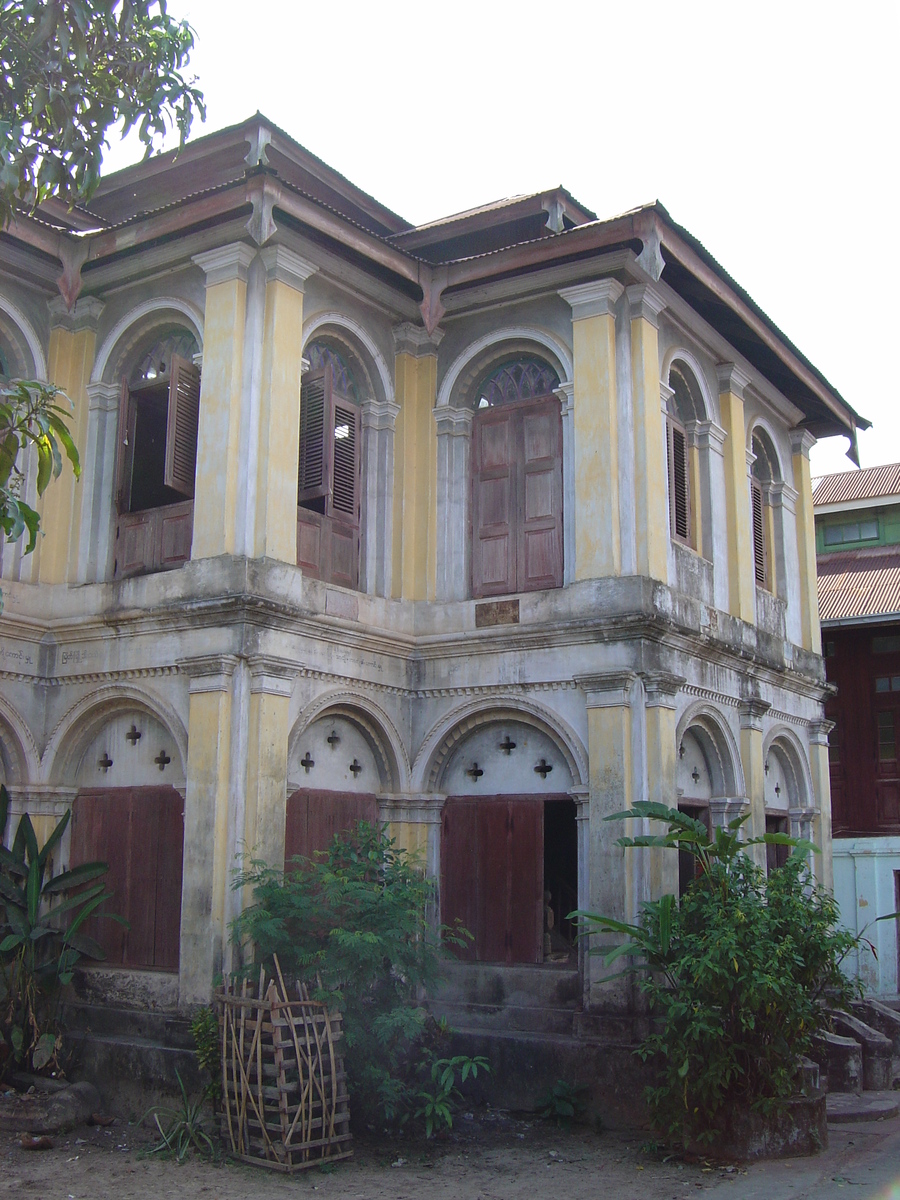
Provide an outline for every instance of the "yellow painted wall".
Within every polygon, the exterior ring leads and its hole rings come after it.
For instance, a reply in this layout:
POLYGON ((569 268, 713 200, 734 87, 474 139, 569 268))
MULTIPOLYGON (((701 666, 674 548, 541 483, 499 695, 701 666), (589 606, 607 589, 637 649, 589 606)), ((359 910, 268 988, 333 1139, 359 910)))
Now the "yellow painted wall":
POLYGON ((251 691, 249 708, 248 755, 244 839, 244 854, 280 869, 284 860, 287 764, 289 728, 289 696, 251 691))
MULTIPOLYGON (((763 735, 761 730, 746 726, 741 729, 740 746, 742 767, 744 775, 746 794, 750 802, 750 818, 744 827, 748 836, 757 837, 765 834, 765 782, 763 748, 763 735)), ((751 847, 751 853, 760 866, 765 867, 765 848, 760 846, 751 847)))
POLYGON ((751 623, 755 621, 755 584, 749 490, 748 482, 743 400, 731 390, 720 392, 720 413, 726 436, 723 448, 724 456, 726 503, 726 520, 728 543, 729 610, 733 616, 751 623))
POLYGON ((644 316, 633 316, 631 323, 631 357, 634 417, 635 459, 635 524, 638 573, 665 582, 668 576, 668 543, 669 539, 666 472, 664 466, 664 434, 659 373, 658 331, 653 323, 644 316))
POLYGON ((576 579, 589 579, 621 574, 621 555, 619 512, 618 415, 616 372, 615 319, 611 313, 573 320, 574 366, 574 422, 576 579))
POLYGON ((796 515, 802 643, 805 648, 820 654, 822 649, 817 589, 815 534, 810 465, 808 455, 802 452, 795 452, 792 457, 794 485, 798 493, 796 515))
POLYGON ((300 389, 302 350, 303 294, 284 281, 270 279, 266 287, 263 358, 259 422, 259 452, 257 483, 254 557, 267 557, 294 564, 297 560, 297 486, 300 416, 300 389))
MULTIPOLYGON (((76 478, 64 454, 62 475, 52 482, 36 506, 40 514, 43 536, 39 536, 35 551, 34 576, 39 582, 56 583, 74 580, 79 548, 82 483, 76 478)), ((86 388, 93 368, 96 345, 96 335, 94 329, 84 328, 72 331, 57 326, 51 330, 48 363, 49 380, 62 388, 74 405, 69 426, 83 466, 86 448, 89 404, 86 388)), ((60 398, 59 403, 68 415, 69 410, 65 400, 60 398)))
MULTIPOLYGON (((192 552, 192 558, 203 558, 234 552, 237 515, 237 498, 243 352, 246 301, 246 282, 240 278, 209 285, 206 290, 203 367, 202 372, 192 552)), ((296 524, 296 496, 293 516, 296 524)))
POLYGON ((403 351, 395 357, 395 398, 400 408, 395 427, 394 458, 392 595, 396 598, 413 599, 433 599, 435 595, 436 565, 436 491, 437 457, 436 432, 433 411, 436 399, 437 358, 433 353, 416 357, 403 351))
MULTIPOLYGON (((672 807, 677 807, 676 778, 676 715, 674 709, 663 705, 648 705, 645 710, 648 784, 648 801, 672 807)), ((678 855, 674 850, 654 848, 642 852, 649 856, 649 899, 657 899, 667 893, 678 894, 678 855)), ((657 832, 664 832, 662 825, 653 821, 657 832)))
POLYGON ((631 708, 624 705, 588 708, 588 748, 590 763, 589 837, 590 887, 590 906, 612 917, 631 920, 634 916, 630 885, 634 862, 634 853, 614 846, 614 840, 625 833, 625 828, 615 829, 604 821, 609 814, 631 807, 633 800, 633 761, 631 741, 631 708))

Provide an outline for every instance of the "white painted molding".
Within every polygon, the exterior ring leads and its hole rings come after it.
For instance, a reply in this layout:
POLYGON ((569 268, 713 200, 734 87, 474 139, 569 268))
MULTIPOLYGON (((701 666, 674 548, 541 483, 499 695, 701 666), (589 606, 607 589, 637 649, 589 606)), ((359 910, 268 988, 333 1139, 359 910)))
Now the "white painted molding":
POLYGON ((117 410, 120 394, 120 386, 114 383, 88 383, 86 390, 89 400, 89 412, 96 411, 110 412, 117 410))
POLYGON ((716 415, 717 411, 704 369, 697 356, 683 345, 676 345, 668 349, 664 355, 661 374, 664 381, 668 381, 673 366, 680 361, 688 367, 695 380, 700 391, 707 418, 713 420, 716 415))
POLYGON ((435 407, 433 411, 435 419, 438 436, 469 436, 474 417, 474 411, 469 409, 462 409, 447 405, 435 407))
POLYGON ((563 384, 573 379, 573 359, 571 350, 554 335, 545 330, 528 326, 509 326, 488 333, 469 344, 450 365, 439 387, 436 407, 449 406, 453 387, 464 370, 484 350, 507 341, 529 341, 550 351, 562 367, 565 378, 563 384))
POLYGON ((83 329, 95 329, 105 306, 104 302, 94 296, 81 297, 77 300, 73 310, 68 309, 62 296, 57 296, 48 301, 51 329, 61 328, 71 332, 76 332, 83 329))
POLYGON ((728 393, 736 395, 739 399, 744 400, 744 389, 751 383, 750 376, 734 363, 721 363, 716 365, 716 371, 720 395, 728 393))
MULTIPOLYGON (((268 282, 276 281, 285 283, 302 293, 307 279, 319 270, 317 266, 285 246, 277 245, 267 247, 260 251, 260 257, 266 269, 268 282)), ((193 261, 197 262, 201 256, 197 256, 193 261)))
POLYGON ((613 278, 606 278, 596 281, 560 289, 558 294, 572 307, 572 321, 598 316, 615 316, 615 308, 625 289, 619 281, 613 278))
POLYGON ((191 257, 192 261, 206 274, 206 287, 238 279, 246 282, 249 268, 258 251, 242 242, 229 244, 191 257))
POLYGON ((425 328, 409 322, 405 322, 394 327, 392 331, 394 340, 395 354, 405 353, 413 357, 426 357, 436 355, 440 343, 444 336, 444 331, 436 327, 430 335, 425 328))
POLYGON ((33 373, 37 379, 43 381, 47 379, 47 364, 40 340, 32 324, 20 309, 5 297, 0 296, 0 311, 4 312, 15 325, 26 343, 33 362, 33 373))
POLYGON ((645 320, 658 329, 658 320, 660 313, 666 308, 666 302, 664 298, 659 292, 649 285, 641 284, 633 284, 626 289, 626 295, 629 306, 630 316, 632 320, 640 318, 645 320))
POLYGON ((393 374, 371 336, 359 322, 341 313, 333 311, 323 311, 315 314, 303 323, 303 345, 305 349, 313 339, 316 333, 324 327, 331 326, 345 330, 354 336, 372 360, 382 385, 385 400, 394 403, 393 374))
POLYGON ((161 323, 165 316, 177 313, 187 321, 202 350, 204 321, 203 314, 195 305, 179 297, 161 296, 143 302, 137 305, 122 317, 106 337, 96 356, 91 382, 101 382, 114 352, 126 333, 134 326, 153 318, 149 325, 161 323))
POLYGON ((564 419, 571 410, 574 403, 574 382, 568 381, 561 384, 559 388, 555 389, 554 394, 560 402, 560 409, 561 415, 564 419))
POLYGON ((698 421, 689 423, 693 426, 697 445, 702 448, 708 448, 722 455, 727 434, 725 430, 715 422, 711 421, 698 421))
POLYGON ((576 683, 586 693, 586 708, 631 707, 631 690, 637 675, 631 671, 625 671, 587 676, 576 676, 576 683))
POLYGON ((817 443, 817 439, 807 429, 796 428, 789 431, 789 437, 792 455, 799 454, 808 459, 810 451, 817 443))

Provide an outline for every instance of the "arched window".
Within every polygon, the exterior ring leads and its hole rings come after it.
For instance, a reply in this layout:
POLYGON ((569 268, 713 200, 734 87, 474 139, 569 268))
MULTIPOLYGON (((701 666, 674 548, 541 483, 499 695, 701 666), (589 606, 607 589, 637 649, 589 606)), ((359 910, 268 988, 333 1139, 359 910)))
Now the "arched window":
POLYGON ((475 390, 471 469, 472 491, 472 596, 480 597, 563 586, 563 544, 562 429, 560 404, 553 392, 560 382, 553 368, 533 356, 520 356, 493 366, 475 390))
POLYGON ((311 366, 301 384, 300 445, 298 480, 298 565, 313 577, 355 589, 359 583, 360 510, 360 439, 361 427, 358 386, 348 359, 341 348, 327 341, 315 341, 305 351, 311 366))
POLYGON ((774 548, 774 535, 770 497, 771 486, 779 477, 778 459, 768 435, 760 428, 752 434, 751 448, 754 459, 751 470, 751 514, 755 577, 757 585, 775 593, 774 548))
POLYGON ((699 525, 695 509, 700 497, 695 496, 692 481, 694 473, 693 457, 696 453, 689 444, 688 428, 692 422, 704 419, 705 411, 698 384, 691 370, 682 362, 676 361, 670 369, 668 381, 672 394, 669 400, 666 427, 670 534, 673 538, 695 549, 699 549, 697 532, 699 525))
POLYGON ((199 349, 192 333, 176 326, 159 335, 140 353, 131 374, 122 378, 118 421, 116 473, 116 499, 118 514, 115 571, 116 578, 178 567, 190 557, 200 396, 200 369, 192 362, 199 349))

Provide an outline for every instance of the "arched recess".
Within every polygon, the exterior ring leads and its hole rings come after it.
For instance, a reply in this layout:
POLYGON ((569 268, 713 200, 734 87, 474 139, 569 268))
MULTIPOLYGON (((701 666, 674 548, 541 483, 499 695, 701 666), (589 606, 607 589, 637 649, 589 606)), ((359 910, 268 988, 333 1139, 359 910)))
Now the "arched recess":
POLYGON ((788 594, 788 570, 785 543, 785 478, 782 463, 773 433, 762 420, 757 420, 751 428, 749 437, 750 493, 755 579, 758 586, 786 601, 788 594))
MULTIPOLYGON (((807 758, 799 738, 786 726, 770 731, 763 744, 764 765, 765 819, 766 833, 787 833, 794 837, 812 840, 817 805, 813 793, 807 758)), ((789 851, 787 847, 767 846, 767 866, 770 870, 781 865, 787 858, 789 851)))
POLYGON ((393 386, 386 362, 370 334, 356 321, 335 311, 316 313, 305 322, 303 331, 304 357, 312 360, 324 348, 345 365, 352 388, 342 417, 335 408, 335 437, 327 426, 330 397, 319 398, 320 389, 334 387, 335 402, 341 407, 337 377, 323 376, 321 362, 313 361, 301 387, 301 433, 298 523, 298 564, 315 577, 373 594, 388 594, 391 553, 394 424, 398 410, 393 401, 393 386), (321 454, 315 455, 313 487, 305 477, 304 446, 309 438, 324 445, 325 477, 319 478, 321 454), (348 459, 355 456, 353 475, 354 499, 348 501, 348 459), (337 489, 338 475, 344 480, 340 502, 337 489), (339 428, 350 434, 339 441, 336 433, 339 428), (309 420, 302 409, 309 404, 309 420))
POLYGON ((0 296, 0 355, 9 376, 47 380, 47 363, 40 339, 32 324, 22 311, 7 298, 0 296))
POLYGON ((137 448, 127 432, 128 414, 139 415, 123 391, 141 357, 155 341, 179 329, 192 339, 198 348, 185 368, 192 405, 199 404, 199 360, 202 355, 204 331, 202 312, 193 304, 176 296, 158 296, 134 306, 116 323, 99 348, 88 389, 89 410, 79 548, 78 580, 85 583, 106 580, 113 564, 124 563, 120 575, 180 565, 190 553, 193 480, 179 481, 178 492, 168 496, 169 504, 126 521, 126 542, 114 550, 118 507, 122 505, 122 482, 118 477, 137 448))
POLYGON ((679 719, 676 730, 676 748, 678 752, 678 777, 680 789, 682 776, 686 772, 689 776, 694 764, 705 773, 712 798, 732 801, 744 796, 744 784, 738 745, 728 724, 713 707, 701 702, 688 707, 679 719), (686 753, 682 756, 681 747, 687 734, 692 735, 701 758, 699 763, 691 761, 686 753))
POLYGON ((9 787, 13 787, 37 780, 39 775, 40 755, 34 738, 24 721, 4 697, 0 696, 0 770, 3 782, 9 787))
POLYGON ((670 535, 676 540, 691 547, 709 560, 713 560, 712 487, 712 467, 709 451, 720 443, 712 434, 711 401, 696 360, 685 350, 674 350, 665 355, 667 364, 663 378, 667 410, 666 428, 670 535))
MULTIPOLYGON (((468 597, 473 563, 470 527, 472 521, 470 472, 472 434, 479 397, 475 395, 478 384, 493 370, 514 358, 530 359, 546 365, 557 377, 558 387, 553 390, 559 405, 558 432, 547 430, 561 444, 546 452, 561 461, 561 514, 556 515, 561 531, 562 582, 570 580, 574 558, 574 450, 571 407, 572 351, 554 335, 537 327, 511 326, 487 334, 468 345, 450 365, 439 386, 435 412, 437 439, 437 528, 436 583, 438 599, 462 599, 468 597)), ((527 590, 516 586, 506 590, 527 590)))
POLYGON ((352 828, 362 819, 373 825, 378 821, 378 797, 396 790, 401 771, 398 765, 403 758, 396 732, 382 712, 361 706, 359 698, 342 692, 321 697, 303 713, 290 733, 288 755, 288 793, 285 827, 285 862, 296 856, 308 857, 327 848, 336 834, 352 828))
POLYGON ((460 714, 440 738, 429 760, 428 780, 431 787, 446 793, 440 832, 440 898, 442 923, 451 926, 460 921, 475 937, 459 951, 459 956, 472 961, 514 963, 575 962, 574 930, 565 918, 579 902, 579 882, 585 858, 580 842, 574 793, 582 778, 577 759, 566 739, 544 718, 518 707, 498 705, 460 714))
POLYGON ((69 861, 72 866, 99 860, 110 864, 105 883, 114 894, 109 907, 127 920, 127 926, 104 920, 91 920, 88 931, 105 949, 107 966, 174 972, 179 968, 183 862, 186 741, 179 723, 141 692, 132 689, 131 696, 111 687, 75 707, 55 731, 48 775, 50 779, 62 772, 79 787, 73 802, 69 861))

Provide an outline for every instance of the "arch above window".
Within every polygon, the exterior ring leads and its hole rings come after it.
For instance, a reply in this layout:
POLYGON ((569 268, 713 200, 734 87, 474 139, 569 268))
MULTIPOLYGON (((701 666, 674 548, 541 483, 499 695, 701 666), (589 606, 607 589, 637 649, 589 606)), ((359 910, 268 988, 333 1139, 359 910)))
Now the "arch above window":
POLYGON ((173 359, 177 357, 190 363, 199 352, 199 346, 193 333, 183 328, 177 327, 158 336, 148 348, 139 354, 129 377, 129 385, 132 389, 160 383, 170 378, 173 359))
POLYGON ((559 377, 553 367, 537 357, 518 356, 493 367, 474 391, 476 408, 494 407, 519 401, 534 399, 552 394, 560 385, 559 377))
POLYGON ((698 548, 697 524, 694 511, 698 498, 693 493, 692 478, 694 474, 692 458, 697 450, 689 445, 688 427, 692 422, 706 420, 706 410, 701 390, 692 369, 681 360, 674 360, 669 369, 668 383, 671 393, 668 400, 667 433, 667 460, 670 531, 673 538, 694 549, 698 548))
POLYGON ((769 492, 771 485, 781 480, 781 468, 777 453, 769 435, 765 430, 757 426, 751 435, 751 450, 753 457, 750 486, 752 535, 754 556, 754 572, 757 585, 772 592, 776 591, 773 568, 775 530, 770 511, 769 492))

